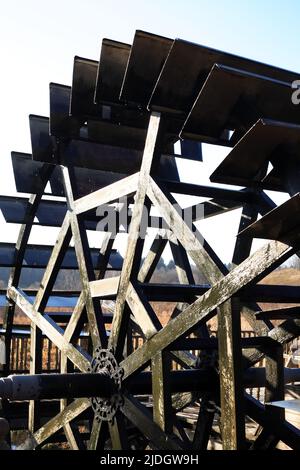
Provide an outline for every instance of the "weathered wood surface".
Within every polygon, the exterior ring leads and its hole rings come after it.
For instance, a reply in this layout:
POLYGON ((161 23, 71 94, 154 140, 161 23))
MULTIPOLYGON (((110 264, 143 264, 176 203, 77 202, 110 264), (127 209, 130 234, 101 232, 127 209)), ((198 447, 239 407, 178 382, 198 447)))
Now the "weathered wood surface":
POLYGON ((159 332, 143 346, 133 353, 129 359, 124 359, 121 364, 125 371, 125 377, 131 374, 137 369, 150 360, 152 355, 168 346, 173 341, 186 333, 201 321, 207 321, 215 309, 252 281, 256 281, 266 269, 274 265, 288 253, 293 252, 292 248, 280 242, 275 241, 268 243, 224 277, 183 312, 173 319, 159 332))
POLYGON ((171 368, 171 360, 169 354, 163 351, 155 354, 151 360, 152 380, 153 410, 153 419, 164 432, 171 433, 173 429, 172 402, 171 401, 171 392, 169 384, 169 375, 171 368))
POLYGON ((130 395, 124 396, 125 402, 122 408, 124 414, 147 438, 154 447, 155 449, 168 450, 180 450, 181 448, 179 440, 177 440, 165 434, 156 423, 153 422, 152 417, 150 413, 140 402, 130 395))
POLYGON ((158 133, 159 131, 160 117, 160 113, 152 113, 150 119, 145 145, 144 153, 138 181, 133 210, 132 218, 129 231, 126 252, 121 273, 118 293, 116 303, 111 333, 109 341, 109 346, 116 350, 118 346, 118 339, 122 323, 124 307, 132 269, 134 261, 138 235, 142 220, 144 205, 150 178, 150 172, 153 161, 158 133))
POLYGON ((41 331, 76 365, 81 372, 86 372, 90 364, 90 356, 83 350, 79 351, 79 347, 74 346, 64 338, 64 330, 53 322, 48 315, 43 315, 35 310, 33 306, 18 289, 11 287, 8 291, 11 297, 19 307, 41 331))
MULTIPOLYGON (((30 196, 27 205, 24 221, 20 228, 17 241, 16 240, 14 266, 11 270, 8 282, 8 286, 17 286, 20 280, 21 272, 26 248, 30 235, 33 223, 47 183, 53 171, 53 166, 44 164, 41 168, 37 177, 40 181, 40 188, 39 192, 30 196)), ((4 312, 3 325, 5 329, 6 363, 4 369, 6 373, 8 372, 10 353, 12 329, 13 325, 15 307, 14 303, 9 302, 4 312)))
POLYGON ((74 202, 74 212, 78 215, 82 213, 117 200, 123 196, 128 196, 134 193, 137 189, 138 181, 139 177, 139 173, 135 173, 117 182, 107 186, 86 196, 81 197, 74 202))
POLYGON ((97 307, 95 302, 92 297, 90 287, 90 281, 94 281, 94 273, 91 261, 87 236, 86 231, 81 219, 77 216, 75 206, 72 185, 70 177, 70 168, 62 167, 63 178, 71 227, 72 235, 74 242, 75 251, 79 269, 82 288, 85 293, 85 304, 89 325, 89 330, 94 350, 99 346, 106 347, 107 343, 107 339, 103 316, 101 310, 96 314, 97 307))
POLYGON ((64 410, 53 418, 47 423, 38 430, 33 435, 36 446, 41 444, 52 435, 60 429, 78 416, 91 406, 90 400, 86 398, 79 398, 81 399, 74 400, 71 404, 64 408, 64 410))
MULTIPOLYGON (((120 155, 132 155, 134 161, 120 161, 126 177, 84 196, 77 177, 77 171, 64 153, 69 144, 70 135, 43 151, 50 158, 67 166, 61 167, 67 207, 66 215, 33 305, 18 287, 25 247, 39 202, 53 167, 43 166, 39 175, 42 191, 30 199, 25 222, 21 228, 16 251, 17 266, 12 270, 8 292, 9 304, 5 318, 6 342, 10 339, 15 304, 31 319, 31 373, 41 372, 42 366, 42 334, 46 336, 60 351, 60 369, 62 373, 88 370, 96 348, 110 348, 125 372, 124 379, 132 379, 146 367, 151 371, 152 399, 152 412, 124 387, 124 404, 110 423, 102 423, 89 416, 89 449, 103 449, 109 439, 114 449, 129 449, 128 421, 142 433, 153 449, 206 449, 217 407, 221 406, 221 429, 223 449, 245 449, 245 414, 253 417, 263 428, 253 448, 273 448, 280 439, 293 447, 299 446, 299 433, 285 422, 281 411, 273 411, 244 395, 243 380, 245 369, 266 357, 266 401, 283 398, 284 375, 282 345, 300 334, 300 320, 294 315, 275 328, 265 315, 256 313, 260 310, 253 300, 292 302, 298 299, 298 292, 284 287, 254 285, 296 252, 296 245, 290 246, 276 241, 267 244, 251 256, 252 239, 244 237, 242 230, 257 219, 259 213, 264 215, 276 206, 258 185, 240 190, 235 190, 184 183, 179 180, 173 153, 181 117, 171 118, 152 111, 143 153, 120 151, 120 155), (133 203, 125 256, 120 276, 106 277, 107 265, 114 241, 105 216, 98 227, 105 232, 100 251, 98 270, 100 274, 95 273, 84 219, 99 207, 103 210, 108 204, 115 213, 119 232, 123 213, 133 203), (71 315, 64 320, 65 330, 44 311, 71 238, 73 238, 81 285, 77 303, 71 315), (243 207, 233 258, 233 269, 229 271, 193 223, 200 219, 215 216, 243 207), (208 368, 203 372, 214 371, 215 391, 179 393, 171 388, 171 369, 173 361, 183 369, 208 368), (171 249, 180 285, 151 285, 150 281, 167 244, 171 249), (188 432, 175 414, 201 398, 201 405, 194 437, 190 442, 188 432), (189 207, 191 219, 186 222, 173 194, 185 194, 214 198, 189 207), (158 235, 142 263, 143 241, 138 232, 151 222, 157 223, 158 235), (168 323, 163 327, 152 304, 152 300, 176 302, 168 323), (241 314, 261 337, 254 341, 241 341, 241 314), (207 321, 218 315, 218 339, 209 338, 207 321), (196 286, 190 259, 207 281, 207 286, 196 286), (76 346, 82 328, 88 331, 87 352, 76 346), (107 317, 101 311, 106 300, 115 301, 114 312, 107 317), (141 335, 144 344, 134 350, 133 341, 135 331, 141 335), (143 217, 145 208, 159 210, 159 216, 148 215, 146 222, 143 217), (111 204, 126 196, 128 202, 117 205, 111 204), (200 351, 199 355, 188 353, 191 348, 200 351), (174 136, 169 130, 175 126, 174 136), (218 349, 218 363, 214 355, 218 349)), ((60 413, 36 432, 39 419, 36 403, 30 403, 30 429, 35 432, 35 445, 39 446, 59 430, 63 430, 71 449, 81 449, 85 447, 77 426, 79 417, 90 405, 89 399, 71 401, 60 399, 60 413)), ((113 128, 129 134, 133 140, 140 134, 146 134, 143 114, 143 130, 122 126, 122 120, 132 119, 135 110, 112 102, 110 111, 119 124, 113 128)), ((248 106, 236 118, 239 122, 230 143, 231 145, 247 131, 251 119, 257 118, 254 105, 248 106)), ((94 111, 91 68, 95 71, 96 62, 83 60, 83 73, 87 104, 94 111)), ((88 135, 104 125, 87 115, 77 116, 88 135)), ((109 170, 109 156, 99 154, 97 166, 105 164, 105 169, 109 170)), ((182 42, 175 40, 164 68, 168 69, 168 62, 182 42)), ((267 171, 267 156, 259 174, 259 182, 267 171)), ((88 150, 90 142, 81 140, 79 146, 88 150)), ((103 181, 110 182, 116 180, 103 172, 103 181)), ((84 166, 82 149, 77 164, 84 166)), ((89 155, 86 162, 96 168, 89 155)), ((114 161, 112 171, 119 171, 114 161)), ((294 179, 290 171, 287 179, 294 179)), ((117 146, 111 155, 117 155, 117 146)))

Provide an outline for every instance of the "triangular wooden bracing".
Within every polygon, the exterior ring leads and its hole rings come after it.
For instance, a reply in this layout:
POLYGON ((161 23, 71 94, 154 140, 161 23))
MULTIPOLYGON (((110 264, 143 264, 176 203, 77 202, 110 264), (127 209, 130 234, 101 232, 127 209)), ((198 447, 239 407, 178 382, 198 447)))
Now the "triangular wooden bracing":
MULTIPOLYGON (((46 335, 60 350, 60 372, 89 372, 99 347, 110 353, 124 372, 115 419, 107 423, 91 411, 89 398, 66 400, 60 396, 60 412, 40 427, 40 401, 30 402, 29 428, 34 434, 35 446, 41 446, 62 429, 70 447, 96 449, 109 445, 115 449, 133 448, 138 440, 140 446, 162 449, 206 449, 212 431, 213 419, 219 411, 223 449, 242 449, 246 447, 244 415, 248 415, 264 428, 252 447, 272 449, 279 439, 295 448, 299 447, 299 434, 286 423, 277 409, 274 413, 244 393, 244 380, 249 380, 249 368, 265 355, 266 401, 281 400, 283 392, 284 372, 282 361, 282 345, 300 334, 299 320, 289 319, 277 328, 265 319, 257 321, 258 302, 262 291, 269 300, 267 286, 255 286, 259 281, 299 249, 299 237, 291 243, 271 242, 250 256, 252 239, 243 232, 238 235, 230 271, 195 227, 185 220, 174 196, 179 193, 213 198, 193 206, 191 213, 204 208, 204 216, 211 217, 242 206, 241 229, 255 221, 259 212, 264 216, 273 206, 262 189, 286 190, 291 194, 299 191, 297 159, 293 155, 299 153, 299 114, 290 99, 290 83, 297 78, 296 74, 177 39, 175 41, 137 30, 133 46, 105 39, 99 64, 88 59, 75 58, 72 88, 56 84, 50 86, 50 118, 30 116, 32 155, 14 154, 13 161, 18 191, 38 188, 37 194, 31 197, 15 251, 16 266, 13 270, 8 289, 9 302, 5 322, 8 358, 15 304, 31 319, 31 373, 42 372, 42 334, 46 335), (51 181, 52 195, 66 197, 67 211, 34 302, 19 287, 19 277, 30 230, 46 184, 52 170, 57 176, 51 181), (108 264, 114 242, 112 233, 106 232, 95 266, 86 231, 96 220, 87 219, 92 211, 130 195, 132 205, 126 251, 120 275, 108 276, 108 264), (179 137, 189 140, 181 146, 188 152, 198 149, 190 158, 199 161, 199 141, 235 147, 213 176, 218 182, 245 184, 246 188, 239 190, 183 183, 177 174, 173 144, 179 137), (81 285, 73 312, 63 326, 44 311, 72 238, 81 285), (139 236, 144 208, 155 208, 166 225, 141 263, 144 239, 139 236), (166 244, 170 245, 178 277, 178 284, 154 284, 149 281, 166 244), (179 413, 198 400, 201 404, 193 440, 189 438, 179 413), (170 299, 177 305, 166 324, 159 318, 152 301, 170 299), (253 340, 241 339, 240 315, 245 316, 259 336, 253 340), (209 337, 206 323, 217 315, 218 339, 209 337), (196 285, 190 260, 207 279, 204 285, 196 285), (115 302, 113 312, 108 315, 102 310, 104 298, 115 302), (78 343, 78 338, 83 331, 89 342, 84 349, 78 343), (133 330, 142 338, 138 348, 133 347, 133 330), (269 160, 273 164, 272 178, 264 178, 269 160), (288 168, 282 168, 282 158, 274 147, 287 156, 288 168), (182 368, 177 374, 172 368, 173 360, 182 368), (85 432, 78 433, 81 418, 85 424, 85 432), (150 403, 142 399, 143 394, 153 399, 150 403)), ((291 206, 286 217, 291 222, 291 206)), ((273 217, 269 214, 266 226, 273 217)), ((188 154, 179 157, 188 160, 188 154)))
MULTIPOLYGON (((187 225, 173 205, 175 199, 151 173, 152 162, 159 150, 156 145, 159 130, 160 114, 153 113, 150 121, 143 159, 140 172, 93 193, 78 199, 74 198, 69 168, 62 167, 67 198, 68 209, 33 306, 14 284, 8 290, 9 298, 24 311, 32 321, 32 372, 38 371, 38 332, 45 333, 61 351, 61 372, 68 372, 68 361, 83 372, 87 372, 93 356, 71 343, 78 332, 78 326, 85 311, 93 349, 111 347, 124 369, 124 379, 129 379, 132 374, 150 364, 152 373, 153 421, 143 404, 132 395, 124 390, 124 404, 114 420, 108 427, 113 448, 123 448, 129 446, 125 432, 126 420, 131 421, 148 439, 152 446, 169 449, 184 447, 184 430, 181 428, 181 438, 173 432, 173 426, 179 430, 180 426, 176 420, 176 412, 194 401, 199 395, 190 393, 180 396, 171 392, 170 363, 171 357, 177 357, 181 364, 189 368, 194 364, 197 358, 193 358, 184 351, 172 350, 172 344, 200 326, 219 310, 219 347, 223 360, 219 362, 221 381, 221 386, 225 391, 222 396, 228 410, 228 417, 223 422, 224 446, 241 447, 244 439, 242 420, 239 406, 242 406, 240 379, 241 367, 237 359, 241 352, 238 324, 233 319, 239 316, 241 307, 230 299, 244 287, 260 278, 266 270, 271 269, 292 254, 296 250, 280 242, 271 242, 228 272, 211 248, 198 232, 187 225), (103 262, 99 276, 96 280, 90 257, 87 236, 80 218, 85 212, 129 194, 135 194, 133 210, 128 236, 128 242, 120 277, 104 278, 106 265, 112 245, 110 234, 106 235, 101 249, 103 262), (205 274, 211 286, 207 292, 191 302, 182 302, 173 318, 163 329, 141 286, 149 281, 164 246, 170 242, 181 284, 189 286, 194 283, 188 260, 188 255, 205 274), (44 311, 62 260, 72 237, 73 239, 82 285, 81 293, 65 330, 54 323, 44 311), (155 240, 139 270, 141 250, 136 250, 138 241, 137 236, 141 222, 142 211, 147 196, 170 226, 162 235, 167 237, 155 240), (124 354, 124 346, 130 318, 129 311, 144 336, 144 344, 129 355, 124 354), (116 296, 116 304, 109 339, 103 315, 96 300, 107 295, 116 296), (239 347, 239 351, 232 352, 229 347, 239 347), (232 378, 228 388, 228 376, 232 378)), ((68 403, 61 399, 61 413, 36 431, 35 424, 36 403, 30 404, 30 426, 34 433, 36 445, 40 445, 53 434, 63 428, 71 448, 81 448, 82 442, 71 422, 90 406, 89 399, 78 399, 68 403)), ((88 447, 93 449, 103 445, 107 429, 105 424, 93 419, 88 447)), ((212 422, 212 412, 206 412, 206 429, 195 435, 194 446, 205 447, 212 422)), ((199 416, 205 414, 206 405, 204 399, 199 416)))

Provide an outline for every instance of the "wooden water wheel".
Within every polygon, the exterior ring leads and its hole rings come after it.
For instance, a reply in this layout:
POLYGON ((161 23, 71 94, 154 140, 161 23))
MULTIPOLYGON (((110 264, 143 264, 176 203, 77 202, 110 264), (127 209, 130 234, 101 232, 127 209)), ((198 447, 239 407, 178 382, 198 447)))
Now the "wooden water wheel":
POLYGON ((16 183, 33 189, 16 247, 14 264, 7 292, 9 301, 5 321, 7 352, 9 356, 15 306, 19 307, 31 320, 31 352, 30 375, 33 389, 27 390, 21 378, 4 379, 3 389, 12 383, 15 399, 20 399, 16 386, 21 384, 22 396, 30 399, 28 428, 33 434, 33 447, 40 447, 63 432, 71 448, 103 448, 206 449, 214 432, 214 418, 220 416, 220 433, 223 449, 272 448, 281 440, 294 449, 300 447, 300 432, 286 421, 276 402, 284 400, 284 383, 299 380, 298 370, 286 371, 283 364, 283 346, 300 334, 299 310, 290 308, 261 312, 258 301, 297 303, 297 288, 257 284, 268 274, 297 252, 299 248, 297 213, 299 206, 296 151, 299 145, 300 111, 292 102, 290 84, 297 74, 179 40, 173 40, 137 31, 132 46, 108 40, 103 40, 100 62, 75 57, 72 87, 50 84, 50 119, 31 115, 32 158, 24 154, 13 154, 16 183), (18 285, 30 232, 39 210, 50 226, 60 226, 58 237, 48 258, 42 280, 33 300, 18 285), (237 208, 242 209, 231 269, 226 267, 196 227, 198 218, 214 217, 237 208), (210 179, 218 185, 201 186, 180 181, 175 158, 198 161, 201 172, 201 143, 233 147, 210 179), (59 270, 68 264, 79 271, 80 289, 63 295, 75 297, 73 312, 56 321, 45 311, 48 301, 56 294, 55 283, 59 270), (179 282, 170 284, 150 282, 166 245, 170 245, 179 282), (60 375, 42 376, 42 335, 46 335, 60 351, 60 375), (207 198, 183 212, 176 199, 177 194, 207 198), (175 303, 168 322, 162 323, 155 306, 157 301, 175 303), (291 198, 278 208, 266 193, 268 189, 290 193, 291 198), (181 413, 195 402, 198 416, 193 431, 181 413), (45 421, 43 402, 60 398, 60 408, 45 421), (126 250, 122 261, 114 249, 114 241, 122 231, 126 237, 126 250), (261 426, 259 433, 250 441, 245 432, 245 420, 249 418, 261 426), (245 317, 256 333, 256 338, 241 338, 241 316, 245 317), (91 246, 87 232, 97 228, 103 243, 97 253, 91 246), (265 404, 249 395, 246 388, 265 386, 265 404), (251 255, 253 238, 271 239, 251 255), (208 321, 217 316, 217 339, 209 334, 208 321), (48 182, 53 196, 64 196, 64 201, 44 199, 48 182), (181 140, 181 155, 174 155, 174 143, 181 140), (149 251, 144 249, 154 230, 155 236, 149 251), (87 340, 84 348, 78 344, 83 330, 87 340), (206 282, 195 283, 195 272, 199 272, 206 282), (265 357, 265 369, 252 367, 265 357), (271 323, 276 317, 284 320, 278 325, 271 323), (243 188, 225 188, 229 183, 243 188), (268 173, 269 161, 274 168, 268 173))

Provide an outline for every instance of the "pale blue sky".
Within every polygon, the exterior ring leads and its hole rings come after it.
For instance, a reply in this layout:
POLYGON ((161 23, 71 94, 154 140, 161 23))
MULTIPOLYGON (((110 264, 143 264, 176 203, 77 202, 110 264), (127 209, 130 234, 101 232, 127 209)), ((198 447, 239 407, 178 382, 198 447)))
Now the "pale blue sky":
MULTIPOLYGON (((209 0, 159 0, 128 0, 124 1, 94 0, 0 0, 1 11, 0 24, 1 69, 0 82, 0 127, 1 131, 0 148, 1 156, 0 191, 4 194, 14 194, 14 184, 10 160, 10 150, 30 151, 28 117, 30 113, 47 115, 49 106, 48 91, 49 81, 71 84, 73 57, 77 55, 94 59, 99 59, 101 40, 105 37, 131 43, 136 29, 141 29, 173 38, 178 37, 238 54, 300 72, 299 35, 300 1, 294 0, 251 0, 209 0)), ((15 232, 15 228, 3 227, 1 239, 11 238, 15 232)), ((228 254, 221 241, 217 240, 216 245, 220 254, 228 260, 228 254)), ((211 169, 216 166, 220 157, 210 164, 211 169)), ((231 222, 226 222, 221 230, 226 231, 231 222)), ((185 169, 185 176, 196 172, 185 169)), ((212 223, 209 231, 216 230, 212 223)))

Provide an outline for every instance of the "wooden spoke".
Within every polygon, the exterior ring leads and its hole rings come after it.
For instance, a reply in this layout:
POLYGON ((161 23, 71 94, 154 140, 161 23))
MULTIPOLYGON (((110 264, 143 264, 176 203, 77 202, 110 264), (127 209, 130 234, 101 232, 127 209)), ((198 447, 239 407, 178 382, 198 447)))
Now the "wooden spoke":
MULTIPOLYGON (((25 252, 31 231, 33 222, 35 217, 47 183, 53 171, 54 167, 51 165, 44 164, 41 169, 38 176, 40 181, 40 189, 36 194, 32 194, 29 198, 27 205, 23 224, 21 225, 15 247, 14 260, 13 266, 11 270, 8 282, 8 286, 17 286, 20 279, 25 252)), ((12 331, 15 307, 14 303, 9 302, 9 303, 5 310, 3 320, 3 326, 5 330, 6 361, 5 372, 8 371, 10 359, 10 351, 12 331)))
POLYGON ((152 113, 150 119, 143 158, 138 182, 133 211, 128 237, 127 247, 122 269, 120 280, 113 321, 109 343, 109 347, 116 349, 118 345, 118 339, 122 322, 122 317, 128 288, 135 255, 135 250, 137 243, 137 237, 142 219, 144 206, 148 183, 149 185, 150 172, 153 160, 158 133, 159 129, 160 117, 159 113, 152 113))
POLYGON ((207 450, 210 435, 213 423, 215 412, 214 408, 207 397, 202 397, 201 404, 196 426, 192 444, 192 449, 198 451, 203 450, 207 450))
POLYGON ((160 328, 161 330, 161 325, 150 305, 147 301, 142 301, 142 295, 137 293, 133 285, 130 283, 128 287, 127 293, 126 300, 134 316, 137 323, 140 327, 144 335, 147 339, 154 335, 160 328))
POLYGON ((168 353, 160 352, 154 355, 151 362, 152 376, 153 411, 153 419, 164 432, 171 433, 173 429, 173 421, 172 410, 171 393, 169 385, 169 375, 171 367, 171 361, 169 356, 168 358, 168 353))
POLYGON ((96 450, 100 448, 104 447, 104 441, 103 443, 101 437, 105 434, 105 430, 104 428, 106 427, 104 422, 99 420, 99 421, 94 418, 93 421, 91 433, 89 442, 88 447, 89 450, 96 450))
POLYGON ((164 433, 157 424, 153 422, 151 414, 148 411, 139 401, 130 395, 126 395, 124 398, 125 402, 122 410, 124 414, 149 440, 153 445, 156 448, 164 450, 180 450, 181 446, 179 440, 171 437, 164 433))
POLYGON ((18 289, 12 287, 8 289, 11 297, 20 308, 41 331, 73 362, 76 367, 83 372, 86 372, 90 364, 90 357, 84 350, 79 351, 79 348, 74 346, 64 338, 64 331, 52 321, 48 315, 43 315, 35 310, 33 306, 18 289))
POLYGON ((138 275, 138 281, 143 282, 149 282, 165 247, 168 241, 166 234, 168 232, 165 230, 159 230, 156 236, 148 253, 143 262, 138 275))
POLYGON ((76 400, 75 400, 62 411, 34 433, 33 438, 34 436, 35 446, 40 445, 47 439, 54 434, 60 429, 65 426, 82 413, 90 407, 91 403, 89 399, 85 398, 81 398, 76 400))
POLYGON ((107 186, 86 196, 85 196, 74 201, 74 210, 76 215, 83 213, 95 208, 113 201, 117 200, 123 196, 128 196, 134 193, 137 189, 138 182, 139 178, 139 172, 132 175, 117 182, 107 186))
POLYGON ((114 450, 124 450, 128 449, 128 437, 126 433, 124 418, 124 417, 119 410, 114 418, 113 422, 109 424, 109 430, 111 441, 113 451, 114 450))
POLYGON ((127 357, 121 364, 125 371, 126 377, 149 361, 153 355, 160 350, 165 348, 173 341, 189 331, 192 327, 202 321, 207 321, 211 312, 212 312, 234 294, 251 282, 255 282, 265 270, 280 263, 288 253, 290 257, 294 250, 290 247, 280 242, 273 241, 267 244, 238 266, 222 279, 184 311, 166 325, 164 329, 159 332, 152 338, 148 340, 147 345, 140 348, 131 355, 130 360, 127 357))
POLYGON ((84 291, 82 291, 79 297, 70 319, 63 334, 64 339, 68 342, 70 342, 77 327, 79 321, 81 317, 83 311, 85 307, 85 295, 84 291))
MULTIPOLYGON (((59 235, 55 244, 49 260, 48 265, 43 276, 40 287, 36 295, 33 307, 36 311, 43 312, 46 306, 58 272, 62 261, 69 244, 71 237, 70 223, 68 214, 66 214, 59 235)), ((31 326, 30 359, 30 374, 42 373, 42 335, 41 330, 37 328, 36 324, 32 321, 31 326)), ((29 428, 33 433, 39 423, 38 406, 35 401, 31 400, 29 406, 29 428)))
POLYGON ((90 333, 94 350, 99 346, 105 347, 107 344, 107 338, 102 313, 99 307, 98 310, 92 297, 89 283, 94 280, 94 274, 91 261, 90 256, 86 232, 85 228, 82 223, 78 218, 75 212, 75 205, 70 178, 69 171, 66 167, 62 167, 65 189, 69 211, 70 222, 79 271, 83 290, 85 291, 85 305, 87 313, 90 333), (96 315, 96 310, 98 311, 96 315))

